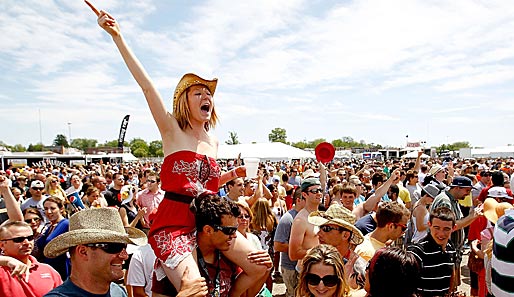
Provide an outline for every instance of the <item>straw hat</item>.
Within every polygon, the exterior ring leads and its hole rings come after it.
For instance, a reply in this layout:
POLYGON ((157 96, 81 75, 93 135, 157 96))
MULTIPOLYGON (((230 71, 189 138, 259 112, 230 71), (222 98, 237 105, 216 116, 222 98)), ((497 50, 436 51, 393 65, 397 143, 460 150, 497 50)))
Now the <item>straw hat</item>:
POLYGON ((444 169, 440 164, 436 164, 432 166, 429 171, 428 175, 434 176, 440 171, 444 169))
POLYGON ((325 212, 321 211, 315 211, 310 214, 308 218, 308 222, 314 225, 319 226, 330 224, 334 224, 342 227, 352 232, 352 235, 349 241, 353 244, 358 245, 363 242, 364 238, 360 230, 357 229, 354 225, 356 220, 355 216, 351 211, 346 208, 342 206, 337 204, 332 204, 325 212))
POLYGON ((130 227, 124 228, 121 218, 117 210, 113 208, 93 208, 81 211, 71 216, 69 220, 69 231, 58 236, 48 243, 44 250, 44 255, 49 258, 54 258, 66 252, 71 247, 83 244, 94 243, 121 243, 134 244, 140 246, 145 245, 147 241, 146 235, 141 231, 135 228, 130 227))
POLYGON ((485 217, 490 221, 495 224, 497 224, 496 223, 500 217, 504 215, 506 210, 514 208, 514 206, 511 204, 507 202, 500 202, 502 203, 497 202, 494 198, 488 198, 484 201, 483 206, 483 212, 485 217))
POLYGON ((174 93, 173 102, 173 107, 175 110, 177 103, 178 99, 186 89, 192 86, 197 85, 203 85, 207 87, 213 96, 216 89, 217 83, 217 77, 212 80, 206 80, 192 73, 186 73, 181 79, 177 85, 174 93))

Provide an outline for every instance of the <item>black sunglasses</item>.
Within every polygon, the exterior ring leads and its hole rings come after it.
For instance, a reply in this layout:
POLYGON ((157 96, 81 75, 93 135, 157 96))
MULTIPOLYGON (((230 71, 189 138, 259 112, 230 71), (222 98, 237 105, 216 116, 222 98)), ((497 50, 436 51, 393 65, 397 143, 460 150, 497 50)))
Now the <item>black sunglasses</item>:
POLYGON ((44 188, 36 187, 32 187, 33 190, 40 191, 44 190, 44 188))
POLYGON ((314 194, 322 193, 322 189, 320 188, 316 188, 318 189, 313 189, 306 191, 311 193, 314 194))
POLYGON ((250 215, 241 215, 237 218, 242 219, 250 219, 250 215))
POLYGON ((333 230, 337 230, 341 232, 346 230, 345 228, 341 227, 335 227, 327 225, 323 225, 319 227, 323 232, 327 233, 333 230))
POLYGON ((21 243, 25 241, 25 240, 32 241, 33 241, 34 237, 34 235, 28 235, 30 236, 22 237, 17 237, 9 239, 5 239, 1 241, 8 241, 10 240, 16 243, 21 243))
POLYGON ((102 249, 105 252, 109 254, 117 254, 123 251, 123 249, 126 249, 127 245, 126 243, 91 243, 89 244, 85 244, 85 246, 90 247, 102 249))
POLYGON ((158 181, 154 180, 147 180, 147 182, 151 183, 155 183, 158 181))
POLYGON ((340 282, 339 278, 335 275, 327 275, 321 278, 321 277, 315 274, 309 273, 307 273, 305 278, 306 278, 307 283, 310 285, 315 286, 319 285, 320 281, 323 281, 323 284, 327 287, 331 287, 336 286, 340 282))
POLYGON ((235 234, 237 231, 237 226, 226 226, 212 225, 212 227, 216 230, 220 231, 226 235, 230 236, 235 234))
POLYGON ((39 222, 41 219, 37 217, 36 218, 26 219, 24 220, 25 222, 31 224, 29 223, 35 222, 39 222))

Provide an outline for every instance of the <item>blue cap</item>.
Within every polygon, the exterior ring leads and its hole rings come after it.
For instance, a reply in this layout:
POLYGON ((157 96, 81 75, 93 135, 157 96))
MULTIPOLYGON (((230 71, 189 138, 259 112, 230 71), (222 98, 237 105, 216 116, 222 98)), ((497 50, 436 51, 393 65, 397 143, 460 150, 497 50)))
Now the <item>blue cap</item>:
POLYGON ((451 183, 450 187, 472 187, 472 182, 469 178, 462 176, 458 176, 454 178, 452 184, 451 183))

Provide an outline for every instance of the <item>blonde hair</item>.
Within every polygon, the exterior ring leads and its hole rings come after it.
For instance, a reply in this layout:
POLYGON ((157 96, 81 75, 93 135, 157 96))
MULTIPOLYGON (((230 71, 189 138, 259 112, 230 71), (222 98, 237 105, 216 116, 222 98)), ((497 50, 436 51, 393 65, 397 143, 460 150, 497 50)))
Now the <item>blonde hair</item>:
MULTIPOLYGON (((180 128, 184 131, 187 127, 192 128, 190 120, 191 115, 190 108, 188 104, 187 95, 191 87, 189 87, 176 99, 177 101, 174 107, 173 114, 178 123, 180 128)), ((214 128, 218 120, 217 113, 216 115, 214 104, 213 106, 210 120, 205 124, 205 128, 208 132, 212 128, 214 128)))
POLYGON ((263 198, 259 198, 256 202, 252 207, 252 212, 254 216, 253 217, 250 225, 252 230, 261 231, 266 230, 270 232, 274 229, 277 224, 276 216, 274 215, 267 199, 263 198))
POLYGON ((330 245, 325 244, 321 244, 316 246, 309 251, 303 259, 303 268, 299 276, 299 282, 296 289, 295 296, 314 296, 310 291, 306 279, 307 274, 310 273, 311 266, 318 263, 333 267, 335 274, 340 281, 337 285, 334 296, 348 296, 349 292, 349 287, 344 276, 344 265, 342 257, 336 248, 330 245))

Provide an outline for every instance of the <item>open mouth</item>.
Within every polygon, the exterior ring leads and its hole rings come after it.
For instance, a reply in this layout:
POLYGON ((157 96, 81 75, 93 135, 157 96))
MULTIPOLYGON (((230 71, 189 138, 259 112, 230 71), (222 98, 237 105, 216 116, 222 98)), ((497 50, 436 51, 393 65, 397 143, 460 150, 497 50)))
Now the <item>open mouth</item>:
POLYGON ((205 112, 209 112, 210 110, 210 104, 208 103, 206 103, 201 106, 201 110, 205 112))

